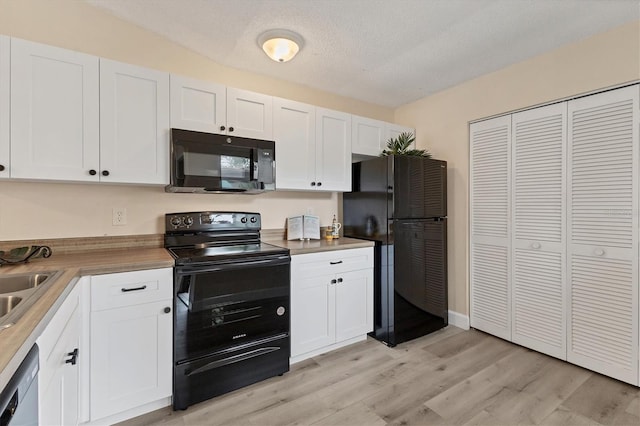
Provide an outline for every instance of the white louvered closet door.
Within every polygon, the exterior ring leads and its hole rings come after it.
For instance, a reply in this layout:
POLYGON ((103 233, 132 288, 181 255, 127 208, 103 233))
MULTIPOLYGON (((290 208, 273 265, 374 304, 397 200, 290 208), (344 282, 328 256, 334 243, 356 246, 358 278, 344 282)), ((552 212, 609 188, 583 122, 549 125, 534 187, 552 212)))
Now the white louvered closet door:
POLYGON ((570 101, 568 107, 569 143, 568 258, 569 290, 568 361, 632 384, 638 384, 638 128, 639 90, 637 85, 570 101))
POLYGON ((519 113, 512 115, 512 134, 513 154, 512 172, 513 238, 512 265, 512 341, 519 344, 561 359, 566 359, 566 296, 565 275, 566 271, 565 208, 566 111, 567 103, 560 103, 519 113))
POLYGON ((470 129, 470 174, 471 197, 470 201, 471 227, 471 260, 470 271, 471 293, 471 305, 470 320, 471 326, 505 339, 511 340, 510 273, 510 195, 511 115, 471 124, 470 129))

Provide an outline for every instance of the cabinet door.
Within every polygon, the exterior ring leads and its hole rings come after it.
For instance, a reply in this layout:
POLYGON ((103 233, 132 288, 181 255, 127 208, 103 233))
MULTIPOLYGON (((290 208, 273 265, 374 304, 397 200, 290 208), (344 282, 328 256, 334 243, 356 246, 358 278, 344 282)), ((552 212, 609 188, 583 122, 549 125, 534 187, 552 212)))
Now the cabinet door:
POLYGON ((99 170, 99 80, 98 57, 17 39, 11 39, 11 177, 16 178, 51 179, 78 181, 99 181, 98 175, 90 175, 90 170, 99 170))
POLYGON ((100 59, 100 160, 101 166, 100 181, 118 183, 168 184, 169 128, 169 75, 166 73, 108 60, 100 59))
POLYGON ((331 280, 336 277, 332 275, 325 275, 308 278, 301 278, 292 273, 291 298, 291 356, 294 357, 335 343, 336 334, 335 285, 331 285, 331 280))
POLYGON ((84 361, 85 355, 80 347, 81 319, 80 288, 79 283, 67 297, 38 339, 40 372, 39 373, 39 411, 40 425, 73 425, 78 424, 79 410, 79 368, 84 361), (74 350, 79 350, 74 358, 74 350))
POLYGON ((172 313, 165 313, 165 308, 171 306, 173 302, 169 301, 151 303, 95 312, 91 316, 91 420, 99 419, 170 396, 172 391, 172 313))
MULTIPOLYGON (((385 134, 384 139, 382 143, 382 148, 384 149, 389 139, 393 138, 397 138, 401 133, 413 133, 415 136, 415 129, 395 124, 390 123, 386 123, 385 134)), ((414 143, 412 148, 415 148, 415 143, 414 143)))
POLYGON ((373 269, 366 269, 364 270, 347 272, 339 274, 335 277, 336 283, 331 285, 335 288, 336 336, 336 342, 337 342, 364 335, 373 330, 373 269))
POLYGON ((510 188, 511 182, 510 165, 511 143, 511 116, 506 116, 472 124, 470 128, 471 173, 470 184, 471 198, 470 202, 471 236, 470 260, 471 306, 470 318, 471 326, 508 340, 511 340, 510 247, 510 188))
POLYGON ((277 190, 286 189, 301 189, 306 190, 312 188, 311 183, 315 181, 315 148, 316 142, 315 123, 315 107, 310 105, 279 98, 274 98, 274 137, 276 145, 276 186, 277 190))
POLYGON ((386 123, 368 118, 352 115, 352 154, 356 154, 374 156, 379 156, 386 142, 386 123))
POLYGON ((568 258, 569 290, 568 361, 632 384, 638 384, 638 183, 639 85, 572 100, 568 106, 569 155, 568 258))
POLYGON ((170 75, 170 92, 171 128, 175 128, 221 134, 226 134, 226 87, 216 83, 198 80, 176 75, 170 75))
POLYGON ((0 34, 0 178, 8 178, 10 175, 10 85, 10 38, 0 34))
POLYGON ((269 140, 273 140, 273 102, 271 96, 233 88, 227 88, 227 134, 250 138, 269 140))
POLYGON ((351 115, 344 113, 316 107, 316 190, 351 192, 351 115))
POLYGON ((41 392, 40 425, 77 425, 79 414, 79 359, 85 354, 78 354, 76 358, 76 364, 72 364, 73 351, 79 347, 80 325, 79 306, 60 336, 52 354, 56 361, 57 366, 51 379, 41 392))
POLYGON ((512 340, 516 343, 562 359, 566 359, 566 243, 565 238, 566 122, 566 102, 514 114, 512 118, 513 134, 513 201, 512 340))

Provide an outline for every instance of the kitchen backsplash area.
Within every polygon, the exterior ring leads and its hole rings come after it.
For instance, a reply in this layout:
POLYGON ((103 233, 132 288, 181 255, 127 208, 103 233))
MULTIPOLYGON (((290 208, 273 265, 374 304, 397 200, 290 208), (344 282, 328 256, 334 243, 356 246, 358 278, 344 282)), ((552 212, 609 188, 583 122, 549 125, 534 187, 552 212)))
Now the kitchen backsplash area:
POLYGON ((262 214, 263 229, 285 229, 287 217, 302 214, 319 215, 322 226, 330 224, 334 214, 339 213, 339 193, 280 191, 256 195, 214 194, 167 194, 161 186, 141 186, 36 182, 0 182, 0 241, 35 239, 154 234, 164 234, 164 213, 219 210, 258 212, 262 214), (118 213, 124 213, 118 221, 118 213), (114 225, 117 221, 124 224, 114 225))

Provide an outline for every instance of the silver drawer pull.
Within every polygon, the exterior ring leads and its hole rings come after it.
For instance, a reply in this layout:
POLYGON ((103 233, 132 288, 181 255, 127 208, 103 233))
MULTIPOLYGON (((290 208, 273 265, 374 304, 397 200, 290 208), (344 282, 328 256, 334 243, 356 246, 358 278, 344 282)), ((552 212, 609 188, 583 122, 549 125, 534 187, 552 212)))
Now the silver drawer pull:
POLYGON ((144 290, 148 287, 145 285, 144 285, 140 287, 130 288, 122 288, 121 290, 122 292, 126 292, 139 291, 144 290))

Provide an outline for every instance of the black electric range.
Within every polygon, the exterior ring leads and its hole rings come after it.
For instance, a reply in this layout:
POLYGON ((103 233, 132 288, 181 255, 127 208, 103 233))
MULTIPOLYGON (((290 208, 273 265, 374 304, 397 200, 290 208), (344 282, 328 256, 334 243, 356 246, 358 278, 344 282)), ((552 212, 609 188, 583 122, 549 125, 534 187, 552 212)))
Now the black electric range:
POLYGON ((175 259, 174 278, 174 409, 186 409, 189 405, 288 371, 290 351, 289 325, 290 289, 290 257, 289 250, 260 241, 261 219, 260 214, 243 212, 191 212, 167 214, 165 218, 165 246, 175 259))

